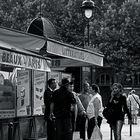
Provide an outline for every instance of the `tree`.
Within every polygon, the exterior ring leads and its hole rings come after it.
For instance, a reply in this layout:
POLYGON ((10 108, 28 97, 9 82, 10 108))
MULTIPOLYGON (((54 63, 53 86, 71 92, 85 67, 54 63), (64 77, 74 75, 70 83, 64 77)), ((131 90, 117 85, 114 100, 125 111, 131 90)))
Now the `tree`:
POLYGON ((103 21, 101 23, 99 38, 100 43, 99 46, 101 50, 105 55, 105 56, 110 64, 117 70, 115 71, 132 71, 135 67, 139 65, 139 61, 136 61, 136 56, 135 52, 139 50, 140 44, 140 3, 132 3, 126 2, 119 8, 114 4, 110 5, 104 15, 103 21))
POLYGON ((17 29, 22 31, 26 31, 31 21, 35 18, 40 14, 44 17, 50 19, 50 20, 55 26, 59 36, 60 36, 62 41, 66 43, 67 43, 81 47, 83 47, 84 37, 84 30, 83 26, 85 25, 85 21, 82 16, 82 13, 80 7, 82 3, 82 0, 50 0, 23 0, 2 0, 0 7, 1 8, 0 13, 0 17, 1 21, 0 25, 11 28, 17 29))
MULTIPOLYGON (((139 69, 140 38, 140 2, 127 2, 123 3, 123 0, 119 1, 119 3, 115 0, 110 2, 110 0, 100 1, 95 0, 95 4, 99 7, 93 12, 94 14, 90 21, 90 43, 92 48, 100 49, 103 53, 108 62, 111 66, 115 68, 116 72, 132 72, 139 69)), ((85 28, 88 21, 83 15, 80 7, 83 1, 83 0, 39 0, 1 0, 0 9, 0 25, 7 27, 16 29, 26 31, 31 21, 40 14, 44 17, 49 19, 55 26, 58 34, 63 42, 74 45, 83 48, 86 34, 85 28)))

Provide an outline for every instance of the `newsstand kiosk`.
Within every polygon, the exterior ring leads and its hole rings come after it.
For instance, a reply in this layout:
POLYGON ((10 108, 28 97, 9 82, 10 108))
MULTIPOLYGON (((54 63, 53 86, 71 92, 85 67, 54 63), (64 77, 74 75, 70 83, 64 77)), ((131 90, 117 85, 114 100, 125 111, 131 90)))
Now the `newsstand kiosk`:
MULTIPOLYGON (((19 49, 19 48, 5 42, 0 39, 0 140, 18 140, 31 139, 36 139, 46 137, 45 134, 46 134, 44 124, 43 117, 44 109, 44 105, 43 96, 46 85, 46 81, 48 73, 50 70, 49 64, 51 63, 51 59, 42 56, 23 49, 19 49)), ((29 39, 37 40, 39 38, 33 36, 29 39)), ((29 35, 26 35, 27 39, 29 35)))

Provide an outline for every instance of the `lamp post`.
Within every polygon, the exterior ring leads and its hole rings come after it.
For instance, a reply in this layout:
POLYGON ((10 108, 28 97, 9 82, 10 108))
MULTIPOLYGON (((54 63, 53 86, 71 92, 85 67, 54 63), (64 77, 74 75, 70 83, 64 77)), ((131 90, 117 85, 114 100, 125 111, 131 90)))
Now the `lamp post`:
POLYGON ((81 7, 84 11, 85 16, 88 20, 87 31, 88 29, 88 47, 90 43, 90 36, 89 29, 90 27, 89 20, 92 16, 93 13, 94 3, 92 0, 84 0, 81 7))

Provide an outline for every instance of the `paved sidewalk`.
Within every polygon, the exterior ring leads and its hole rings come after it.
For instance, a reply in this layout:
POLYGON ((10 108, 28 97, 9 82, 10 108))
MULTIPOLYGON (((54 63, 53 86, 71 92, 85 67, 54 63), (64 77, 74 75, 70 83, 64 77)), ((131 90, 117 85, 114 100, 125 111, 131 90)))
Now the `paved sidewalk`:
MULTIPOLYGON (((138 119, 138 124, 136 125, 132 125, 132 134, 130 137, 130 125, 128 125, 128 121, 126 118, 125 123, 123 126, 122 133, 122 140, 140 140, 140 116, 138 119)), ((103 135, 103 140, 110 140, 110 128, 108 124, 107 124, 105 119, 103 119, 103 122, 101 127, 101 131, 103 135)), ((74 139, 72 140, 77 140, 81 139, 79 137, 79 132, 75 132, 74 135, 74 139)), ((114 140, 114 138, 112 139, 114 140)))

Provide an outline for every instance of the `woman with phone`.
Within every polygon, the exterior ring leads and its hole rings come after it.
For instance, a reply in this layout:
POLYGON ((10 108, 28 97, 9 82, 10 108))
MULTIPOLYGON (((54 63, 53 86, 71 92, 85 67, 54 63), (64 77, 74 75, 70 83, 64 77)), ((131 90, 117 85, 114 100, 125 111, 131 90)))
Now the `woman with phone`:
POLYGON ((127 103, 126 98, 123 94, 122 92, 123 90, 123 86, 119 83, 115 83, 113 84, 111 89, 112 89, 111 95, 108 102, 107 106, 108 108, 110 107, 114 110, 112 116, 109 117, 113 119, 111 119, 107 121, 110 125, 111 129, 113 130, 114 136, 114 140, 121 140, 121 133, 124 122, 124 117, 127 112, 127 114, 130 121, 131 119, 131 115, 127 106, 127 103))

